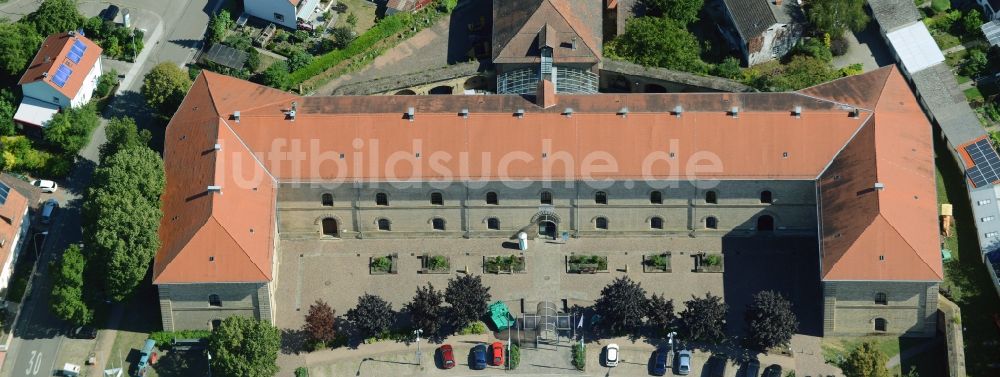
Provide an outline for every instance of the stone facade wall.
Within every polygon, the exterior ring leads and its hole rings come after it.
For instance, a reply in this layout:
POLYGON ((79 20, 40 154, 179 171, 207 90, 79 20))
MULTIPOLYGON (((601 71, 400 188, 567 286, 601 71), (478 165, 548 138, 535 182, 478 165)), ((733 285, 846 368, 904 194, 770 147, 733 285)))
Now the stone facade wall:
POLYGON ((823 283, 824 297, 824 336, 860 335, 881 333, 890 334, 905 334, 911 336, 933 336, 936 328, 936 314, 938 307, 938 282, 846 281, 828 281, 823 283), (886 320, 887 326, 884 332, 875 330, 875 321, 880 318, 886 320), (887 300, 887 304, 876 303, 876 296, 880 293, 885 293, 887 300))
POLYGON ((213 320, 222 320, 231 316, 238 315, 251 317, 273 323, 273 312, 271 306, 271 285, 267 283, 214 283, 210 284, 164 284, 158 285, 161 314, 164 331, 171 331, 189 329, 211 329, 213 320), (211 306, 209 299, 209 295, 218 295, 222 306, 211 306))
POLYGON ((536 216, 541 212, 554 214, 559 232, 565 231, 575 236, 639 236, 699 233, 711 234, 754 233, 758 216, 769 215, 774 218, 776 232, 814 234, 816 227, 815 187, 813 181, 723 181, 710 190, 699 188, 689 182, 665 182, 657 188, 647 182, 621 182, 599 185, 579 182, 522 183, 520 188, 497 182, 461 184, 437 184, 417 183, 402 187, 398 184, 331 185, 283 183, 278 192, 278 229, 284 239, 323 238, 392 238, 512 236, 525 229, 531 238, 538 235, 536 216), (336 219, 337 235, 324 235, 321 223, 327 218, 336 219), (542 191, 551 192, 552 206, 541 205, 540 198, 542 191), (376 205, 375 198, 378 193, 387 194, 389 206, 376 205), (662 204, 650 203, 650 193, 655 190, 662 193, 662 204), (706 191, 716 191, 718 204, 705 203, 706 191), (651 229, 650 222, 655 216, 663 219, 664 229, 651 229), (607 193, 607 204, 597 204, 594 199, 598 190, 607 193), (379 231, 378 219, 388 219, 391 224, 391 231, 379 231), (761 203, 760 196, 764 190, 771 191, 774 203, 761 203), (705 220, 714 216, 718 221, 718 229, 706 229, 705 220), (444 219, 445 230, 433 230, 433 218, 444 219), (488 192, 495 192, 499 201, 496 205, 485 203, 488 192), (487 226, 489 218, 499 219, 500 230, 490 230, 487 226), (599 216, 608 219, 608 229, 597 229, 596 223, 599 216), (443 205, 431 204, 432 193, 441 193, 443 205), (326 206, 321 202, 324 194, 333 195, 333 206, 326 206))

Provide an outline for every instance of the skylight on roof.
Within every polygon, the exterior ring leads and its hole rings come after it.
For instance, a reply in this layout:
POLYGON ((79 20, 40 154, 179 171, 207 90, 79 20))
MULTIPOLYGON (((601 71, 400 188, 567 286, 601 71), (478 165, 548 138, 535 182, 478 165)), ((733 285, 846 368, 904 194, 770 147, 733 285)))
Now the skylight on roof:
POLYGON ((51 80, 58 86, 63 88, 66 82, 72 73, 72 69, 65 65, 66 64, 61 64, 54 76, 51 80))

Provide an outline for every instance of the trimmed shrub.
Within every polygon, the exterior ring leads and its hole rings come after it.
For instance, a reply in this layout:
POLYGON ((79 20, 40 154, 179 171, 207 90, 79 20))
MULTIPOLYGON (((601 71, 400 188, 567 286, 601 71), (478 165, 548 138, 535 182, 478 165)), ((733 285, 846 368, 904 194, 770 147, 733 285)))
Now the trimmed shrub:
POLYGON ((475 321, 463 327, 459 332, 459 335, 478 335, 486 333, 487 327, 485 323, 481 321, 475 321))
POLYGON ((572 358, 572 363, 579 371, 584 371, 586 366, 586 346, 579 343, 573 343, 571 350, 572 358))

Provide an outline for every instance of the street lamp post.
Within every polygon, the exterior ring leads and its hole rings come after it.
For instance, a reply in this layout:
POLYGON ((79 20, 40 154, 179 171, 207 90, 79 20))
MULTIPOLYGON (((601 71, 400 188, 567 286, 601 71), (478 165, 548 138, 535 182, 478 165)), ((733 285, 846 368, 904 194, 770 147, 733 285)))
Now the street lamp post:
POLYGON ((507 326, 507 330, 508 336, 506 347, 506 355, 505 370, 509 370, 510 364, 510 360, 511 340, 511 333, 512 329, 509 320, 509 314, 504 318, 507 326))
POLYGON ((206 351, 206 352, 208 363, 209 364, 207 368, 208 370, 208 376, 211 377, 211 359, 212 359, 211 355, 209 351, 206 351))
POLYGON ((416 336, 417 352, 416 350, 417 364, 421 364, 420 340, 420 337, 422 333, 422 329, 417 329, 413 331, 416 336))

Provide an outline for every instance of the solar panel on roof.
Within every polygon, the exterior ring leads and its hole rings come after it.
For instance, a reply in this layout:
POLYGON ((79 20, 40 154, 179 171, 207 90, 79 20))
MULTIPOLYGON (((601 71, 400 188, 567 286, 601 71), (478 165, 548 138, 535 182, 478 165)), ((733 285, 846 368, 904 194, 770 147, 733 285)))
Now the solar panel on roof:
POLYGON ((6 183, 0 182, 0 205, 1 205, 5 204, 8 196, 9 195, 10 187, 5 184, 6 183))
POLYGON ((79 63, 82 57, 82 54, 76 50, 75 49, 71 49, 71 51, 67 54, 67 58, 74 63, 79 63))
POLYGON ((57 71, 53 77, 52 81, 60 87, 63 87, 71 74, 72 74, 72 70, 64 64, 61 64, 57 71))
POLYGON ((85 43, 84 43, 80 40, 75 40, 73 44, 72 48, 79 49, 81 53, 85 51, 86 51, 87 47, 85 43))
POLYGON ((964 148, 966 152, 973 161, 974 166, 967 171, 967 175, 976 187, 980 187, 1000 181, 1000 157, 987 139, 983 139, 967 146, 964 148))

